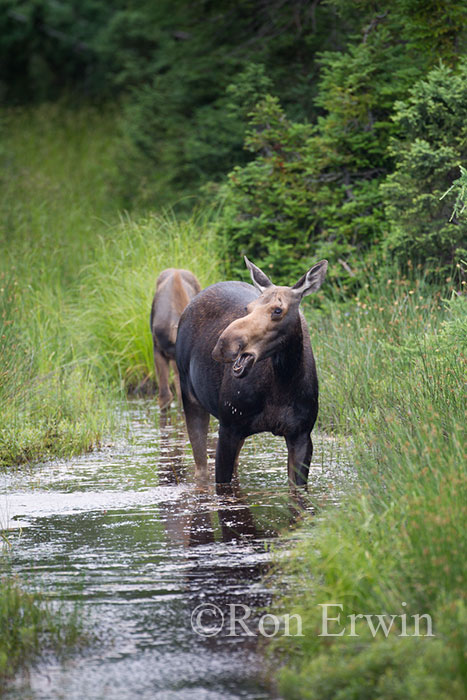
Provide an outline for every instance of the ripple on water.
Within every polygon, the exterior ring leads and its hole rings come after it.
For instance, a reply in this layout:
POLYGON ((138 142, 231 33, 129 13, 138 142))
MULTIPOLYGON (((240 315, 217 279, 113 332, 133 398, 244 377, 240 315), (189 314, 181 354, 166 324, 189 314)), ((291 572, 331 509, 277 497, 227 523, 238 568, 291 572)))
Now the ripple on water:
MULTIPOLYGON (((23 677, 18 677, 6 696, 10 700, 97 699, 163 698, 169 700, 244 698, 257 700, 275 697, 261 676, 262 662, 255 637, 228 636, 228 626, 216 636, 202 638, 193 631, 190 621, 192 612, 199 604, 212 603, 228 618, 233 603, 251 606, 257 616, 271 601, 272 593, 261 580, 270 561, 269 544, 272 538, 290 528, 303 511, 290 497, 286 485, 286 448, 282 439, 258 435, 246 441, 240 457, 239 484, 231 494, 216 495, 212 483, 204 492, 193 482, 190 452, 182 423, 175 416, 162 428, 153 401, 134 401, 128 406, 129 437, 95 452, 66 461, 53 461, 2 475, 0 494, 0 526, 11 530, 11 569, 32 586, 39 586, 50 596, 67 602, 80 601, 83 621, 92 638, 87 648, 63 661, 44 659, 23 677)), ((324 435, 314 435, 315 453, 309 480, 310 500, 337 502, 352 473, 341 444, 324 435)), ((209 440, 211 456, 216 442, 213 433, 209 440)))

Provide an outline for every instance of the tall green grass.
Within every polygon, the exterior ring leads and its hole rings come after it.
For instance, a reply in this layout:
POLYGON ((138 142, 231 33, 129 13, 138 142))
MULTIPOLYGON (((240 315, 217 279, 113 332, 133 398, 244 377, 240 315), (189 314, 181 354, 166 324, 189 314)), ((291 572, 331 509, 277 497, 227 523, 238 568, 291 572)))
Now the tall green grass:
POLYGON ((3 109, 0 114, 0 240, 2 248, 0 268, 14 274, 21 285, 65 285, 75 278, 77 272, 93 255, 94 246, 100 235, 106 235, 109 225, 117 221, 120 204, 114 188, 119 141, 114 110, 107 108, 102 110, 92 106, 71 107, 63 103, 37 105, 31 109, 21 108, 3 109))
POLYGON ((80 278, 80 293, 71 314, 79 331, 79 342, 82 354, 91 353, 100 374, 128 391, 140 388, 154 379, 152 339, 149 322, 150 311, 157 277, 162 270, 168 267, 188 268, 197 276, 202 287, 220 279, 213 228, 210 224, 209 214, 193 214, 191 218, 178 220, 168 213, 135 220, 125 216, 113 232, 112 238, 100 241, 94 261, 85 268, 80 278))
POLYGON ((87 449, 97 443, 110 424, 110 412, 102 390, 96 384, 92 366, 87 357, 77 353, 73 323, 68 310, 77 293, 77 280, 81 267, 93 258, 99 235, 108 235, 113 221, 118 220, 115 200, 111 188, 117 144, 113 113, 108 110, 102 113, 91 106, 73 110, 62 104, 40 106, 31 111, 23 109, 4 110, 0 116, 0 317, 1 376, 0 387, 0 465, 8 465, 54 455, 67 455, 87 449))
POLYGON ((355 467, 359 473, 358 490, 353 489, 338 510, 323 514, 318 527, 306 524, 303 541, 283 567, 292 588, 283 603, 285 612, 301 614, 304 636, 282 640, 280 648, 287 662, 278 675, 280 690, 286 698, 357 700, 372 699, 464 698, 467 673, 465 654, 467 612, 465 603, 467 491, 465 433, 465 354, 467 347, 467 298, 455 295, 448 301, 420 293, 420 284, 387 281, 381 293, 334 311, 320 322, 313 339, 321 378, 321 426, 346 432, 353 437, 355 467), (349 637, 349 614, 406 614, 413 635, 413 614, 431 614, 435 637, 400 637, 401 617, 387 639, 381 631, 373 638, 364 619, 356 623, 357 637, 349 637), (330 631, 338 633, 346 626, 347 634, 339 637, 320 637, 324 603, 342 604, 342 609, 332 608, 328 616, 341 615, 341 623, 330 623, 330 631))

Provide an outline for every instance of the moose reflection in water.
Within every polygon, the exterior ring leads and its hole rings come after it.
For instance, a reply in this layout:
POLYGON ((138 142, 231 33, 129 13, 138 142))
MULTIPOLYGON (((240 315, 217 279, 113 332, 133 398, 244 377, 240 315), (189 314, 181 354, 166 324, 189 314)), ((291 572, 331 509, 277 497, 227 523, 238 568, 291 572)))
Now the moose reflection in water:
POLYGON ((180 377, 182 396, 188 432, 198 474, 207 471, 207 453, 206 444, 210 414, 219 419, 219 435, 216 453, 216 483, 230 483, 237 466, 239 454, 246 437, 259 432, 271 432, 285 437, 288 450, 288 476, 290 483, 306 486, 313 447, 310 434, 316 420, 318 409, 318 383, 308 326, 298 307, 303 297, 319 289, 326 275, 327 261, 323 260, 312 267, 293 287, 277 286, 257 267, 245 258, 254 286, 236 281, 220 282, 205 289, 192 300, 180 318, 176 347, 176 359, 180 377))
MULTIPOLYGON (((185 451, 185 434, 182 424, 176 415, 160 414, 160 425, 158 477, 160 486, 175 486, 186 485, 186 496, 164 506, 164 520, 168 538, 174 544, 183 545, 187 547, 214 542, 216 538, 226 542, 251 538, 258 539, 274 537, 281 530, 292 525, 303 513, 309 503, 305 504, 299 493, 292 491, 284 493, 280 508, 281 518, 273 525, 269 518, 262 523, 253 518, 247 496, 235 477, 230 484, 217 485, 214 489, 207 474, 196 474, 193 483, 188 482, 190 471, 187 467, 185 451)), ((215 443, 215 437, 209 437, 210 451, 215 443)), ((278 504, 274 502, 274 509, 277 517, 278 504)), ((254 500, 254 492, 248 496, 254 500)))
MULTIPOLYGON (((160 503, 161 515, 168 543, 172 549, 184 549, 186 559, 185 582, 190 614, 200 605, 207 602, 221 612, 225 620, 229 620, 232 605, 246 606, 253 611, 251 622, 254 629, 254 616, 271 603, 272 591, 261 583, 269 564, 268 541, 289 528, 304 513, 298 494, 285 489, 280 498, 276 492, 271 500, 268 493, 245 492, 234 477, 231 484, 213 486, 212 480, 196 478, 190 482, 191 470, 187 465, 183 425, 174 414, 160 417, 160 457, 158 465, 159 485, 187 488, 180 499, 160 503)), ((200 638, 201 644, 217 647, 232 643, 227 624, 216 639, 200 638)), ((256 643, 256 639, 242 640, 253 649, 256 643)))

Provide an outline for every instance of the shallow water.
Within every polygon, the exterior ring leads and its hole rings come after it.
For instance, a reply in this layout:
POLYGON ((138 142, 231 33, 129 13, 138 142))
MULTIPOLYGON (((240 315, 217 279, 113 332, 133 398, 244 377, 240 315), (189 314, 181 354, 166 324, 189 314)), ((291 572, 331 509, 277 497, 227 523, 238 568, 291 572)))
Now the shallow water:
MULTIPOLYGON (((264 608, 272 604, 273 588, 263 580, 271 558, 270 547, 278 533, 284 535, 313 503, 336 502, 351 475, 343 451, 335 440, 314 434, 315 453, 309 478, 309 498, 300 502, 288 492, 286 480, 286 450, 284 441, 267 434, 248 438, 241 452, 238 485, 220 496, 215 491, 212 469, 208 487, 196 485, 183 421, 173 413, 162 427, 153 401, 137 400, 128 406, 129 436, 95 452, 66 461, 49 462, 0 475, 0 526, 10 543, 9 566, 26 584, 46 592, 53 599, 78 602, 90 643, 61 661, 48 657, 40 660, 28 673, 17 678, 7 694, 8 700, 103 699, 161 698, 171 700, 249 699, 276 698, 263 672, 262 639, 257 624, 264 608), (244 609, 232 605, 245 605, 253 611, 245 624, 253 636, 247 636, 241 624, 232 625, 231 612, 243 617, 244 609), (191 619, 200 621, 202 636, 192 628, 191 619), (222 614, 224 626, 217 632, 222 614)), ((215 444, 215 432, 210 437, 211 455, 215 444)))

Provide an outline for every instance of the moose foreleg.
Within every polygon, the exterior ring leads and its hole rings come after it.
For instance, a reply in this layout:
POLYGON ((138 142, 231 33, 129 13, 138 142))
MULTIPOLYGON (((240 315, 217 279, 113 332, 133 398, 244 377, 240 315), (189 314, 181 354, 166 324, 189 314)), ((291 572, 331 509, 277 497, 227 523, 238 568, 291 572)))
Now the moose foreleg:
POLYGON ((313 446, 309 433, 301 433, 293 436, 286 436, 286 441, 288 449, 288 474, 289 482, 298 486, 307 486, 309 468, 313 451, 313 446))
POLYGON ((236 469, 239 453, 243 444, 244 440, 238 433, 221 425, 219 428, 219 434, 216 452, 216 460, 215 475, 216 483, 230 483, 232 479, 233 474, 236 469))

